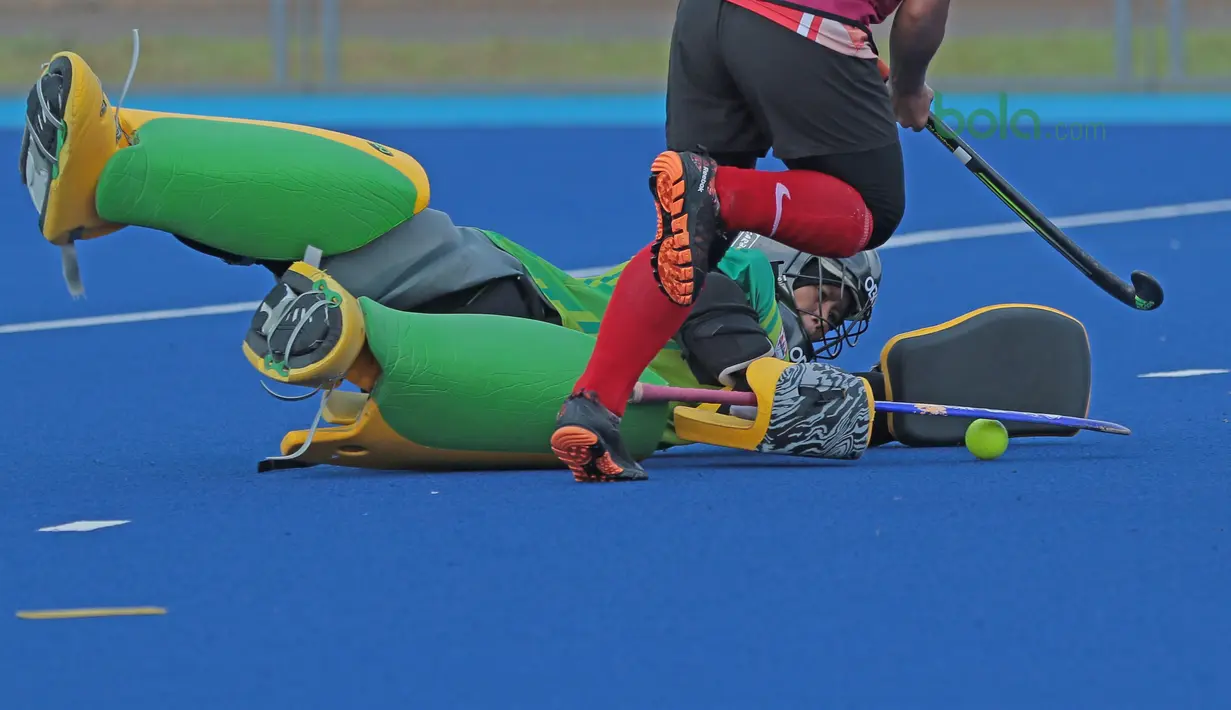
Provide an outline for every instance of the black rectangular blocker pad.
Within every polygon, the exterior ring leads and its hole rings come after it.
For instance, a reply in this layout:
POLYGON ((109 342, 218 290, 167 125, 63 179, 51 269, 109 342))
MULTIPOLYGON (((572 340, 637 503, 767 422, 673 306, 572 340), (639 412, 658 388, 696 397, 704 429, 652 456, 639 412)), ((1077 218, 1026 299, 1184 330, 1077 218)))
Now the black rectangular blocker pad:
MULTIPOLYGON (((1090 347, 1087 332, 1078 320, 1058 310, 1038 305, 1008 304, 982 308, 942 324, 905 333, 890 340, 882 350, 880 367, 885 376, 886 394, 891 401, 966 406, 1087 417, 1092 387, 1090 347)), ((970 419, 903 414, 887 414, 889 430, 897 441, 908 446, 961 446, 970 419)), ((1073 436, 1077 429, 1032 423, 1004 422, 1010 437, 1073 436)))

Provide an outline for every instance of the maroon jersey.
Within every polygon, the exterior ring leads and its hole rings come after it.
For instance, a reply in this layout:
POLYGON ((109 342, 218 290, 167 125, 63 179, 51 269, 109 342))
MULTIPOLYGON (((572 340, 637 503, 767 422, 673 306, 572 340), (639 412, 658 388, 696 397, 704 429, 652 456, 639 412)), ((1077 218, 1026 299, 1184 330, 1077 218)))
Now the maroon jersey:
POLYGON ((787 0, 789 4, 801 8, 806 8, 852 20, 867 25, 872 25, 881 23, 901 4, 902 0, 787 0))
POLYGON ((783 5, 774 0, 726 0, 764 17, 817 43, 839 52, 863 58, 877 58, 868 33, 856 24, 866 26, 880 23, 900 5, 903 0, 782 0, 783 5), (843 18, 846 22, 835 18, 843 18))

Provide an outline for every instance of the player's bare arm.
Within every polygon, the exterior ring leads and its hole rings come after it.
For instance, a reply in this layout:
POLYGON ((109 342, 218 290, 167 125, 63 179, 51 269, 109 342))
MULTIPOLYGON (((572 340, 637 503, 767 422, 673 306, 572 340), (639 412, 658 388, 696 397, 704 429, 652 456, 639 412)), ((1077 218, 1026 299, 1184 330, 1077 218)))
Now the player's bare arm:
POLYGON ((922 130, 927 125, 933 93, 926 83, 926 73, 944 38, 950 2, 946 0, 905 0, 897 11, 890 36, 890 54, 892 61, 890 80, 895 115, 901 125, 916 131, 922 130))

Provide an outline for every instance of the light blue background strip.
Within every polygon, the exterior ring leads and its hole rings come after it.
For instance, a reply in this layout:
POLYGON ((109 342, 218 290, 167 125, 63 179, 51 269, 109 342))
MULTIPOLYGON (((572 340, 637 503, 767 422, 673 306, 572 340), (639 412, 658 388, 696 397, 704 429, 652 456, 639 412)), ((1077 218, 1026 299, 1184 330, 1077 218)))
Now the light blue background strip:
MULTIPOLYGON (((130 96, 126 104, 145 109, 345 127, 445 127, 490 128, 572 126, 617 127, 662 127, 665 110, 661 93, 617 95, 511 96, 488 96, 336 95, 272 97, 218 95, 130 96)), ((1000 116, 1002 96, 1009 116, 1022 109, 1035 112, 1043 123, 1094 122, 1129 124, 1189 125, 1231 123, 1231 94, 1179 94, 1157 95, 1110 94, 1070 95, 1047 94, 942 94, 938 108, 954 109, 966 116, 981 108, 1000 116)), ((0 128, 21 128, 24 114, 25 97, 0 97, 0 128)))

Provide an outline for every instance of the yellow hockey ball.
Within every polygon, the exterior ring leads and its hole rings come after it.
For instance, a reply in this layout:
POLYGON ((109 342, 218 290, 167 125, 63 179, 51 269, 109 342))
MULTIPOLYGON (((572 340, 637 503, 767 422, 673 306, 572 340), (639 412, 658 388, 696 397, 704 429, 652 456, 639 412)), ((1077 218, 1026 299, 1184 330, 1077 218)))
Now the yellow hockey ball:
POLYGON ((1000 421, 988 419, 976 419, 968 426, 965 436, 965 444, 968 450, 976 457, 983 460, 990 460, 998 458, 1006 451, 1009 439, 1007 429, 1000 421))

